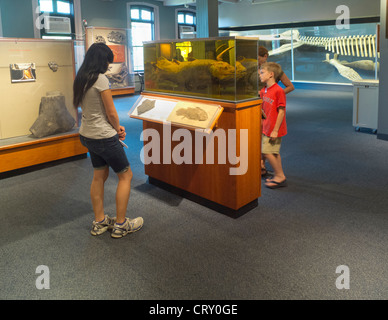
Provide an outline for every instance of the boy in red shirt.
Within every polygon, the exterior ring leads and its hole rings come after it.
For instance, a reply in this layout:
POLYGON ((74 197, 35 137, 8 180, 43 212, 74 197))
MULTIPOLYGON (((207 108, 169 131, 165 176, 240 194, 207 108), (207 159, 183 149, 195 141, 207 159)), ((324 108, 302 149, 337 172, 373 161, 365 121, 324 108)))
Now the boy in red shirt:
POLYGON ((283 89, 276 83, 276 79, 281 72, 281 67, 277 63, 267 62, 262 65, 260 69, 260 80, 267 85, 260 92, 260 96, 263 101, 262 107, 267 119, 263 119, 262 128, 262 155, 270 164, 274 171, 274 175, 271 179, 267 179, 265 185, 269 188, 273 189, 287 186, 287 182, 286 177, 283 171, 280 154, 280 150, 282 137, 287 134, 286 115, 286 97, 283 89))

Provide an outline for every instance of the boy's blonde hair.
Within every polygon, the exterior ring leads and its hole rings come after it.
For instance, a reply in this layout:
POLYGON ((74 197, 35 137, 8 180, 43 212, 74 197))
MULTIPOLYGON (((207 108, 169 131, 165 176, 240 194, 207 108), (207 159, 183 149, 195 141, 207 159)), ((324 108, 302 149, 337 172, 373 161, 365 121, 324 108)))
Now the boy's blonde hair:
POLYGON ((282 71, 282 69, 280 65, 274 62, 267 62, 263 64, 262 64, 260 68, 261 69, 265 69, 269 71, 274 73, 274 78, 277 79, 278 79, 282 71))

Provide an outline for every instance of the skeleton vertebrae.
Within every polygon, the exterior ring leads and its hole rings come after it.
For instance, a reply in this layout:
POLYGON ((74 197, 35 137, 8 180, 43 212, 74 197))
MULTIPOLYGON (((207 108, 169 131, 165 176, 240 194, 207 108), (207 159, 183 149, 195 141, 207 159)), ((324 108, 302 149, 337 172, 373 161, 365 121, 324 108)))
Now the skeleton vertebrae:
POLYGON ((306 37, 304 36, 297 40, 309 45, 320 46, 325 48, 325 50, 330 51, 334 53, 343 55, 347 56, 368 57, 376 57, 376 35, 360 36, 356 36, 334 37, 333 38, 321 37, 306 37))

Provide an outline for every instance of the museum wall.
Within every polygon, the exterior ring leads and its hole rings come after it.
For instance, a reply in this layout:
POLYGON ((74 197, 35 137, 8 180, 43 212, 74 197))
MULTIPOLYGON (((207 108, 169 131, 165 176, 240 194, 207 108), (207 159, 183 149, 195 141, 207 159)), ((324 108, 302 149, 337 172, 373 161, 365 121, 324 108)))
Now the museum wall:
POLYGON ((150 1, 136 1, 118 0, 111 2, 91 0, 81 0, 81 10, 83 19, 87 20, 89 26, 121 28, 127 28, 127 3, 142 3, 146 4, 148 3, 159 7, 160 31, 160 39, 175 39, 175 9, 179 7, 165 7, 162 2, 149 0, 150 1))
POLYGON ((33 19, 32 0, 0 0, 1 14, 2 29, 3 33, 3 37, 22 38, 34 38, 33 19))
POLYGON ((280 23, 309 21, 320 20, 335 20, 338 16, 335 11, 339 4, 349 6, 351 18, 374 16, 379 16, 380 12, 380 0, 371 0, 367 1, 368 5, 366 6, 366 0, 299 0, 258 4, 251 4, 251 0, 242 0, 238 4, 226 3, 219 4, 219 27, 247 26, 252 25, 258 25, 280 23))
POLYGON ((386 30, 387 20, 387 0, 381 0, 381 12, 380 21, 381 25, 380 50, 380 70, 379 93, 379 99, 378 122, 378 131, 377 129, 378 138, 388 140, 388 106, 387 102, 388 82, 388 42, 386 30))
MULTIPOLYGON (((179 7, 164 7, 162 2, 150 0, 148 1, 139 1, 117 0, 112 2, 108 1, 92 0, 81 0, 81 9, 82 19, 86 19, 89 26, 120 28, 127 28, 127 2, 148 3, 159 6, 160 28, 160 39, 175 39, 175 10, 179 7)), ((34 38, 34 28, 32 0, 0 0, 2 29, 3 33, 3 37, 18 38, 34 38)))

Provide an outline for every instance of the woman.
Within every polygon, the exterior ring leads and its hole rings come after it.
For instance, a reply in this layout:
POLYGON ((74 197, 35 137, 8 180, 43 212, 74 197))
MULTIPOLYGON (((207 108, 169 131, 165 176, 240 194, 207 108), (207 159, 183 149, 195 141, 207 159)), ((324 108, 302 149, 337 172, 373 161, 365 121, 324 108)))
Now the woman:
POLYGON ((113 62, 113 53, 106 44, 98 43, 92 45, 86 53, 84 61, 78 72, 73 85, 74 98, 73 103, 76 108, 81 104, 82 112, 82 118, 79 132, 81 143, 88 148, 94 171, 90 192, 95 219, 92 224, 91 235, 100 235, 109 229, 113 229, 111 236, 115 238, 120 238, 141 228, 144 220, 140 217, 132 220, 125 217, 130 194, 132 174, 130 166, 121 142, 126 136, 125 128, 120 125, 119 118, 113 101, 108 78, 103 74, 108 70, 109 64, 113 62), (118 183, 116 193, 116 219, 104 214, 104 184, 109 174, 110 166, 118 176, 118 183))
MULTIPOLYGON (((285 86, 284 91, 287 94, 295 89, 294 86, 290 80, 284 72, 282 71, 280 75, 276 80, 276 82, 281 82, 285 86)), ((258 61, 259 67, 266 62, 269 56, 268 50, 263 46, 259 46, 258 55, 258 61)), ((261 90, 264 85, 259 81, 259 91, 261 90)))

